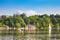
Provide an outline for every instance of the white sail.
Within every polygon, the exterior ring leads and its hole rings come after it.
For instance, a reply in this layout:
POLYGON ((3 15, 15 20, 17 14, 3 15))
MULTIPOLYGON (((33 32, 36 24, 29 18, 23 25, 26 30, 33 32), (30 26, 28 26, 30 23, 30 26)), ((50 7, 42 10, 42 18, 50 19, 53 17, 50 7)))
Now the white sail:
POLYGON ((49 40, 50 40, 51 34, 51 25, 49 23, 49 40))
POLYGON ((49 32, 51 32, 51 25, 49 23, 49 32))

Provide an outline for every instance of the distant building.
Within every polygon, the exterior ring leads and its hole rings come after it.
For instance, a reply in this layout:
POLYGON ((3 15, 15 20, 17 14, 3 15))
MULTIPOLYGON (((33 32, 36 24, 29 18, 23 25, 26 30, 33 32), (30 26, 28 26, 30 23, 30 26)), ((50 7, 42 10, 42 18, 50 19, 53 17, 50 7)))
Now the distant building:
POLYGON ((32 25, 27 25, 25 28, 25 32, 28 33, 34 33, 36 29, 36 26, 32 25))
POLYGON ((0 31, 6 29, 4 27, 0 27, 0 31))
POLYGON ((25 31, 26 30, 32 31, 36 29, 36 26, 32 25, 28 25, 25 27, 25 31))

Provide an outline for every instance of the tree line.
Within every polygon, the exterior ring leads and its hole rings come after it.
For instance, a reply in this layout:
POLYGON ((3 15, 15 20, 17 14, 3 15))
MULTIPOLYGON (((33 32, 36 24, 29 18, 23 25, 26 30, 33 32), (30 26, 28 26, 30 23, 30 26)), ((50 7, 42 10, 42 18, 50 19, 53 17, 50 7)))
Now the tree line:
POLYGON ((26 25, 31 24, 29 25, 34 25, 38 28, 47 28, 49 25, 50 23, 52 27, 55 27, 60 26, 60 15, 59 14, 53 15, 55 14, 47 15, 48 14, 40 15, 35 15, 27 17, 25 13, 22 14, 18 15, 19 14, 15 14, 12 16, 8 16, 4 15, 0 16, 0 27, 10 27, 14 28, 14 27, 18 28, 22 27, 26 27, 26 25))

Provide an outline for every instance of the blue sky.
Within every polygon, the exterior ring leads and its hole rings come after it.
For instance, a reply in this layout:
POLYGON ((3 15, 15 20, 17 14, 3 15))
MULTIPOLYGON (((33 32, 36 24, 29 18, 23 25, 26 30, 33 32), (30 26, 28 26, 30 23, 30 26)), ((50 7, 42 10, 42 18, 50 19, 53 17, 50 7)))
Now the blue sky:
MULTIPOLYGON (((58 0, 0 0, 0 15, 12 15, 20 10, 21 10, 27 13, 28 13, 28 10, 30 12, 31 11, 35 13, 35 12, 41 14, 57 14, 58 13, 59 15, 60 11, 60 1, 58 0)), ((20 12, 21 12, 22 11, 20 11, 20 12)), ((29 13, 29 15, 30 15, 30 14, 29 13)))

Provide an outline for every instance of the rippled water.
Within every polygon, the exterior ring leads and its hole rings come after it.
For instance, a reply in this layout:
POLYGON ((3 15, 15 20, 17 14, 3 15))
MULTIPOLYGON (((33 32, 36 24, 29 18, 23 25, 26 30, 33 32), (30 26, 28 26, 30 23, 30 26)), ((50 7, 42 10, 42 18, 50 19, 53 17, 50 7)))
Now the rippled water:
POLYGON ((55 30, 56 31, 52 31, 52 32, 49 37, 49 33, 45 33, 47 32, 44 33, 43 30, 41 33, 33 34, 26 34, 14 35, 15 34, 11 35, 0 35, 0 40, 60 40, 60 32, 55 30))
POLYGON ((54 34, 50 37, 49 38, 48 34, 27 34, 23 36, 19 35, 21 36, 16 36, 10 35, 0 36, 0 40, 60 40, 60 35, 59 37, 60 34, 56 35, 58 34, 54 34))

